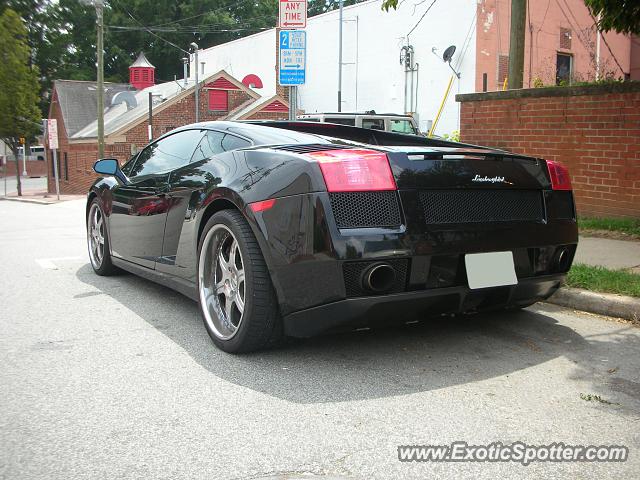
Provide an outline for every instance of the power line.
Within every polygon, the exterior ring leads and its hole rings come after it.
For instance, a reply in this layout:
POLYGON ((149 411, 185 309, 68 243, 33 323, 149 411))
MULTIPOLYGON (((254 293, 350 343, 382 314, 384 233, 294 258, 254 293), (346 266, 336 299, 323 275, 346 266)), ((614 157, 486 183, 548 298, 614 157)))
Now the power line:
POLYGON ((221 7, 188 17, 183 18, 169 22, 154 25, 154 27, 164 26, 169 25, 196 18, 206 15, 219 12, 223 10, 227 10, 227 9, 241 5, 248 2, 252 1, 254 0, 240 0, 240 1, 221 7))
POLYGON ((626 76, 627 74, 622 67, 617 58, 613 52, 606 39, 604 35, 600 30, 597 21, 591 13, 591 11, 589 11, 589 13, 591 17, 594 22, 594 25, 601 39, 604 43, 615 62, 618 67, 623 75, 626 76))
POLYGON ((149 29, 145 26, 138 20, 125 8, 117 1, 118 6, 133 20, 137 23, 144 29, 155 37, 168 44, 176 48, 182 52, 188 55, 191 53, 185 50, 174 43, 161 37, 149 29))
POLYGON ((251 31, 271 30, 274 27, 256 27, 238 28, 222 29, 210 28, 207 26, 200 27, 196 26, 179 29, 156 29, 148 27, 143 28, 141 27, 113 26, 106 26, 117 33, 134 32, 138 32, 143 31, 151 33, 151 32, 156 31, 174 33, 221 33, 251 31))

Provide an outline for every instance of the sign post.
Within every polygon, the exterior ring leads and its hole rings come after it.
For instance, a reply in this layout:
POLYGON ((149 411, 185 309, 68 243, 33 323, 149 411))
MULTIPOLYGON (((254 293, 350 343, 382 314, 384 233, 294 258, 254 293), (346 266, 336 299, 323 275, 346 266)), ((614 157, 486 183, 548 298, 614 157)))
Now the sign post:
POLYGON ((297 112, 297 86, 305 84, 306 76, 306 32, 295 29, 305 29, 307 22, 307 0, 279 0, 279 20, 278 25, 281 30, 278 31, 278 64, 279 68, 278 79, 280 86, 289 86, 289 120, 296 120, 297 112))
POLYGON ((27 176, 26 163, 26 158, 27 154, 26 149, 26 140, 24 137, 20 137, 18 142, 22 145, 23 151, 23 169, 22 176, 27 176))
POLYGON ((58 143, 58 138, 57 119, 49 119, 47 123, 47 127, 48 139, 49 148, 53 151, 53 158, 54 176, 56 191, 57 200, 60 200, 59 187, 59 177, 57 163, 57 150, 59 146, 58 143))
POLYGON ((290 105, 289 120, 295 120, 297 111, 297 86, 305 84, 306 76, 306 32, 294 30, 280 30, 279 35, 279 82, 281 86, 290 86, 289 101, 290 105))
POLYGON ((4 196, 7 197, 7 160, 6 155, 3 155, 2 158, 3 173, 4 181, 4 196))

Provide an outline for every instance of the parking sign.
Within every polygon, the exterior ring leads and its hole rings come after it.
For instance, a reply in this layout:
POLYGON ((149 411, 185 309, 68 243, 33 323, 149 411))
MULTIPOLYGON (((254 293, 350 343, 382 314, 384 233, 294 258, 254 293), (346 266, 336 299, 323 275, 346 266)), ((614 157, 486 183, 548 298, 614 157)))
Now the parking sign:
POLYGON ((306 76, 306 32, 295 30, 288 31, 282 30, 279 36, 279 83, 283 86, 295 86, 304 84, 306 76))

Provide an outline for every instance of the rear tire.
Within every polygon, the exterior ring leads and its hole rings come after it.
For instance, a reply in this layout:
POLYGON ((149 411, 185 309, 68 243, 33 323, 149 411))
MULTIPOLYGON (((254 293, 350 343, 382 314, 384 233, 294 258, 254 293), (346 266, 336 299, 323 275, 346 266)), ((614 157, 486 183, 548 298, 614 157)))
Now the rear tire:
POLYGON ((93 269, 96 274, 102 276, 109 276, 118 273, 118 269, 112 264, 110 252, 110 246, 107 226, 106 225, 104 213, 97 198, 94 198, 90 205, 89 214, 87 218, 87 241, 90 260, 93 269))
POLYGON ((256 239, 249 225, 241 213, 235 210, 224 210, 214 214, 204 227, 198 247, 198 304, 207 331, 216 346, 229 353, 249 352, 278 345, 283 337, 282 324, 276 297, 270 275, 256 239))

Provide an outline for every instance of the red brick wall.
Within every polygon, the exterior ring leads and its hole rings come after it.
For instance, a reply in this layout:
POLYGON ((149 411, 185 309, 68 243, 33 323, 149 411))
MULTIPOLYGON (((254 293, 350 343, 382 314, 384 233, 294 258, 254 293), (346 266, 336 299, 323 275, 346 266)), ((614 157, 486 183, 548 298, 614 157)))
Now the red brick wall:
POLYGON ((288 112, 279 112, 259 111, 247 117, 250 120, 288 120, 288 112))
MULTIPOLYGON (((27 176, 32 177, 42 177, 47 175, 46 163, 44 161, 32 160, 27 160, 26 164, 27 176)), ((12 158, 7 161, 6 170, 6 174, 10 176, 15 176, 16 170, 15 164, 15 160, 12 158)), ((20 157, 19 164, 19 171, 22 175, 23 169, 23 161, 20 157)))
POLYGON ((514 152, 560 161, 569 166, 579 214, 587 216, 628 217, 640 218, 640 83, 582 87, 537 89, 458 95, 457 100, 461 102, 461 141, 504 149, 514 152))
MULTIPOLYGON (((58 119, 59 139, 58 161, 59 165, 60 191, 66 194, 84 194, 97 177, 91 168, 98 157, 97 142, 83 143, 68 143, 64 128, 64 124, 59 110, 58 103, 54 101, 51 106, 49 117, 58 119), (65 169, 65 152, 67 160, 65 169)), ((157 111, 153 116, 153 136, 156 138, 175 128, 195 122, 195 95, 189 95, 178 102, 162 110, 157 111)), ((105 147, 105 157, 117 158, 122 164, 130 158, 133 145, 138 149, 148 144, 148 137, 147 120, 145 116, 145 119, 120 136, 123 141, 115 143, 107 137, 105 147)), ((200 121, 218 120, 229 113, 209 111, 208 100, 208 92, 203 89, 200 93, 200 121)), ((229 91, 229 109, 232 110, 252 98, 247 92, 239 91, 229 91)), ((46 171, 50 172, 48 184, 49 193, 55 191, 52 167, 52 154, 48 150, 46 171)))

